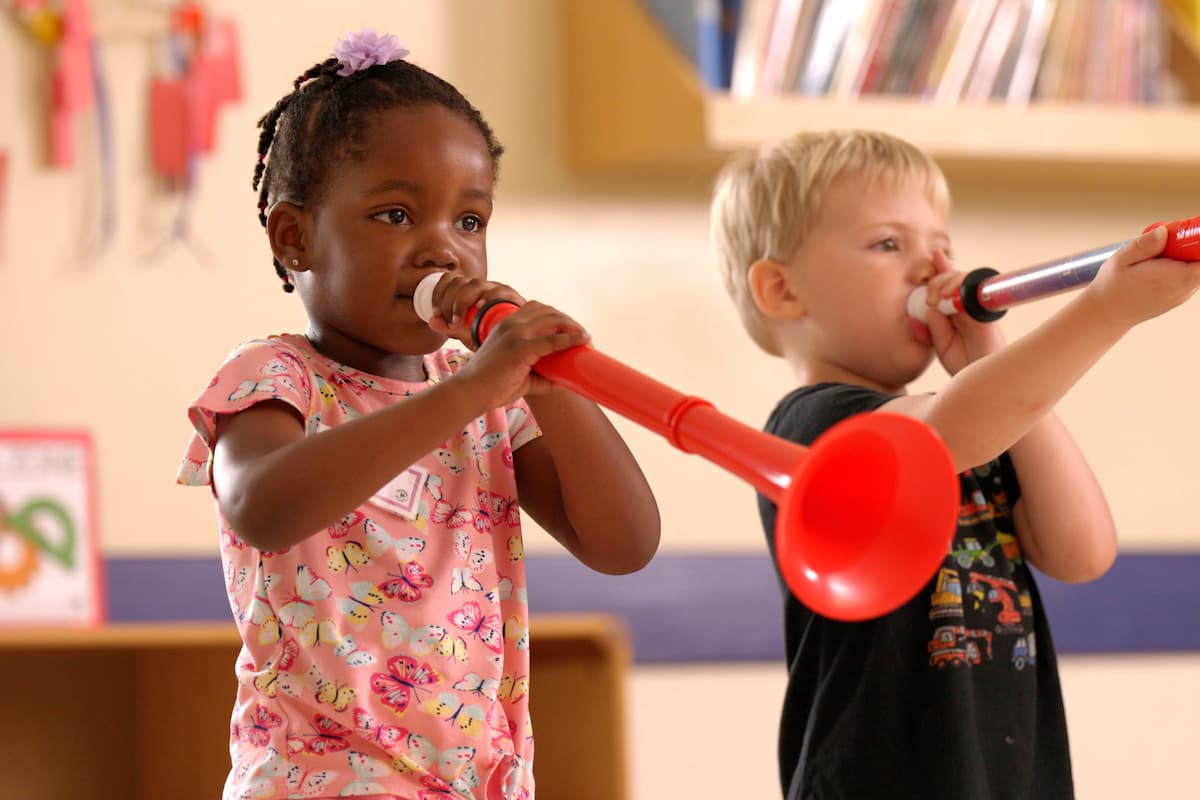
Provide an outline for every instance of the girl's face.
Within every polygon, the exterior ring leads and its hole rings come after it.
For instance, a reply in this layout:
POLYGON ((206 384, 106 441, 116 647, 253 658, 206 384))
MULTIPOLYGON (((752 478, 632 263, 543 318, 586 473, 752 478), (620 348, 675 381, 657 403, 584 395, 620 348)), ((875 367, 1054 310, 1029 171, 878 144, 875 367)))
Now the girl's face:
POLYGON ((445 337, 430 330, 415 314, 411 296, 417 283, 431 271, 454 271, 473 277, 487 277, 486 231, 493 209, 493 163, 483 136, 468 119, 439 105, 430 104, 386 110, 365 130, 355 158, 332 167, 322 199, 309 211, 304 240, 306 261, 295 278, 309 316, 309 336, 326 356, 372 374, 415 380, 424 379, 420 356, 441 346, 445 337))
POLYGON ((946 211, 932 200, 923 185, 910 181, 871 180, 852 173, 838 177, 827 190, 811 232, 788 264, 805 305, 808 352, 818 374, 852 379, 888 391, 900 391, 927 368, 933 356, 926 328, 912 325, 905 310, 908 294, 935 274, 934 252, 949 250, 946 211))

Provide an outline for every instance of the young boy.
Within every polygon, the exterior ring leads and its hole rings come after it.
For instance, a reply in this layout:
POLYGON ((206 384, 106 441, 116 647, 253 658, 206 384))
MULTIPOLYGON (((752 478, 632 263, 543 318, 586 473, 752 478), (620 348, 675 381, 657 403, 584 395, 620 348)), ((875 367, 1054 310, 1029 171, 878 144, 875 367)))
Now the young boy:
MULTIPOLYGON (((1052 408, 1071 386, 1132 327, 1185 301, 1200 285, 1200 267, 1156 258, 1166 240, 1161 229, 1141 236, 1110 258, 1090 285, 1030 334, 1006 346, 998 326, 936 312, 936 302, 957 292, 963 276, 951 268, 947 184, 935 161, 914 146, 883 133, 852 131, 803 134, 732 159, 717 181, 712 211, 713 237, 722 277, 748 332, 762 349, 785 360, 800 387, 781 400, 765 425, 769 432, 806 445, 846 416, 879 410, 915 416, 941 434, 960 472, 962 504, 956 536, 937 574, 909 603, 881 618, 859 623, 837 622, 811 612, 784 588, 788 684, 782 712, 779 752, 782 785, 788 799, 955 798, 1060 800, 1074 796, 1067 733, 1053 645, 1029 564, 1060 581, 1091 581, 1106 572, 1118 551, 1113 521, 1095 477, 1052 408), (909 395, 905 387, 924 372, 935 355, 952 378, 935 394, 909 395), (905 299, 917 286, 928 286, 927 326, 908 318, 905 299)), ((776 508, 760 496, 760 515, 770 545, 776 508)))

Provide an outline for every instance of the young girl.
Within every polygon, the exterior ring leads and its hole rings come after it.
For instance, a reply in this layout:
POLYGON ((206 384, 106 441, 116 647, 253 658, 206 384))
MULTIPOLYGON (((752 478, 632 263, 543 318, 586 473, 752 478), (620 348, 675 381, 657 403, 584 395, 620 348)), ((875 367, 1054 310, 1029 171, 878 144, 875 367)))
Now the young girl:
POLYGON ((485 239, 501 147, 480 114, 453 86, 409 62, 395 38, 367 31, 341 39, 333 57, 309 69, 263 119, 254 187, 261 188, 259 211, 285 291, 298 291, 308 316, 307 332, 250 340, 237 347, 188 412, 196 432, 180 470, 180 483, 213 486, 228 593, 243 639, 225 797, 529 798, 533 795, 528 616, 519 508, 523 508, 582 562, 604 573, 625 573, 644 567, 658 546, 659 515, 651 490, 623 441, 594 403, 548 384, 529 370, 542 356, 587 342, 585 330, 565 315, 487 280, 485 239), (445 347, 448 335, 467 341, 466 311, 498 297, 524 304, 474 354, 445 347), (411 293, 423 276, 445 272, 434 296, 437 314, 428 325, 415 314, 411 293))

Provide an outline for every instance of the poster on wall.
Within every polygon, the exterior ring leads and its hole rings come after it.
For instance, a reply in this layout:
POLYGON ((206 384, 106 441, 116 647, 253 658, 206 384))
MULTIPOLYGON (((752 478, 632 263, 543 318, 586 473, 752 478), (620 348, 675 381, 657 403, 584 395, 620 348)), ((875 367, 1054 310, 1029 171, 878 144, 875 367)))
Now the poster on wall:
POLYGON ((95 625, 102 621, 104 613, 94 491, 94 464, 90 437, 80 432, 0 431, 0 625, 95 625))

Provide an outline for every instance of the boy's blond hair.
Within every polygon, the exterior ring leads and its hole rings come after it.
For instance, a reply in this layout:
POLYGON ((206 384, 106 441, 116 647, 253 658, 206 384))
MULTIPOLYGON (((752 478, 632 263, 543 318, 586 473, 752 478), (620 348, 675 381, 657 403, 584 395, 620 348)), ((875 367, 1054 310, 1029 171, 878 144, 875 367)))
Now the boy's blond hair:
POLYGON ((949 211, 949 192, 944 175, 932 157, 914 145, 884 132, 857 130, 836 130, 803 133, 735 155, 723 168, 716 182, 711 209, 711 235, 717 262, 726 289, 736 306, 743 325, 760 348, 773 355, 780 355, 779 345, 749 292, 747 276, 750 266, 760 258, 788 261, 812 228, 825 192, 837 177, 848 171, 868 178, 924 182, 933 201, 949 211))

